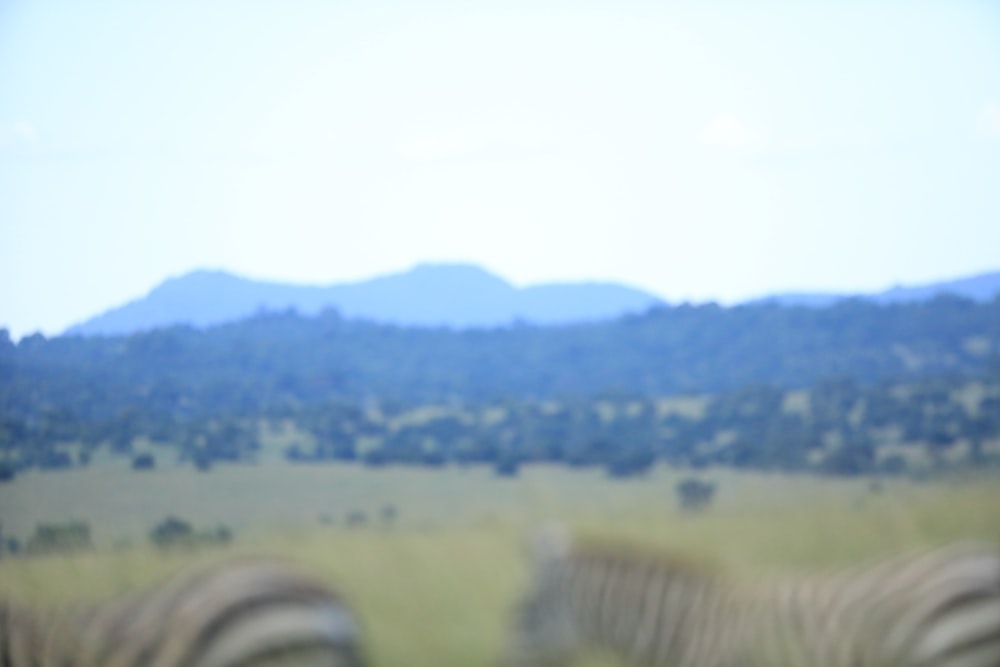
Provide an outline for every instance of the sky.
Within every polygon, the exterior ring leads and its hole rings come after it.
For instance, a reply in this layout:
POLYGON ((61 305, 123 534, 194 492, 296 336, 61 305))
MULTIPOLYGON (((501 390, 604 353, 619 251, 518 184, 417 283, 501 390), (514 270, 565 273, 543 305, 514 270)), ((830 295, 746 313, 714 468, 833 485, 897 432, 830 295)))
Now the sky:
POLYGON ((335 284, 405 270, 420 262, 474 262, 518 285, 608 279, 648 290, 669 301, 736 301, 780 291, 864 292, 1000 270, 1000 3, 985 1, 679 0, 394 2, 387 0, 176 0, 171 2, 0 0, 0 324, 16 338, 38 330, 52 336, 79 321, 143 295, 165 279, 201 268, 221 268, 247 277, 305 284, 335 284))

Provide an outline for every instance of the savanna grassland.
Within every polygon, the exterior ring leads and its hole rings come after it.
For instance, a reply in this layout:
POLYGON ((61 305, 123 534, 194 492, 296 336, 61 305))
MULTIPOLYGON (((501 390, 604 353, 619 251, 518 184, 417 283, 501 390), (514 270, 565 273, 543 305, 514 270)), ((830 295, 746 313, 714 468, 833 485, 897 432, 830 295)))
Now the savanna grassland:
POLYGON ((284 311, 204 330, 178 326, 118 337, 28 336, 16 344, 0 329, 0 594, 28 604, 57 605, 95 600, 150 583, 185 564, 243 554, 274 554, 302 562, 343 591, 360 612, 375 667, 474 667, 497 663, 509 608, 526 583, 525 536, 554 519, 581 533, 678 553, 740 576, 842 566, 904 549, 957 540, 1000 541, 1000 298, 984 304, 944 296, 927 302, 881 306, 854 300, 819 310, 762 304, 734 307, 677 305, 611 321, 550 328, 520 324, 488 330, 418 329, 347 320, 332 311, 311 318, 284 311), (684 488, 710 490, 703 508, 684 502, 684 488))
POLYGON ((697 476, 715 482, 718 490, 710 508, 695 513, 679 511, 675 487, 692 472, 659 465, 642 477, 616 480, 601 471, 526 465, 515 478, 498 477, 485 467, 428 470, 409 468, 372 469, 359 465, 294 466, 281 461, 221 468, 204 475, 186 466, 135 473, 125 463, 110 460, 82 469, 53 473, 34 472, 0 487, 0 517, 6 534, 26 535, 39 523, 78 520, 92 527, 94 548, 82 552, 0 560, 0 592, 30 604, 49 605, 98 599, 150 582, 187 563, 242 554, 271 554, 290 558, 320 573, 344 592, 362 616, 374 665, 490 665, 502 647, 507 611, 525 582, 523 539, 533 527, 550 520, 565 521, 579 534, 608 537, 680 552, 736 574, 832 567, 911 547, 959 539, 974 539, 1000 543, 1000 480, 994 475, 953 476, 924 483, 896 478, 876 485, 869 479, 704 470, 697 476), (186 517, 200 525, 225 524, 236 537, 228 546, 157 550, 146 539, 151 527, 168 515, 186 517))

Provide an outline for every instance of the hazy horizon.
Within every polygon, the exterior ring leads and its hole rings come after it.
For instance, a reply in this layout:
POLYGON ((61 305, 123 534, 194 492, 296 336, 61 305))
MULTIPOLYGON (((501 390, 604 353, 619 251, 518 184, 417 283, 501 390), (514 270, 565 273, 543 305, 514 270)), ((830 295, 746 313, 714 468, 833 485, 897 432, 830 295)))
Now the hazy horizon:
POLYGON ((419 263, 474 263, 518 286, 550 282, 613 281, 650 292, 668 300, 736 302, 778 291, 865 293, 997 271, 1000 242, 1000 5, 979 1, 894 3, 694 2, 423 2, 245 4, 222 0, 141 6, 117 0, 85 4, 13 0, 0 6, 0 283, 0 322, 15 338, 39 329, 48 335, 147 293, 167 278, 205 267, 275 282, 328 285, 404 271, 419 263))
MULTIPOLYGON (((149 319, 149 312, 158 312, 156 308, 150 311, 147 304, 146 316, 133 314, 129 316, 146 322, 145 326, 157 326, 153 321, 193 324, 197 327, 210 325, 203 321, 199 323, 198 318, 204 316, 204 303, 190 304, 190 309, 185 312, 183 306, 176 302, 177 286, 167 284, 184 281, 186 290, 193 294, 196 289, 191 281, 199 282, 204 289, 203 274, 223 275, 239 281, 247 281, 257 285, 264 291, 256 307, 269 309, 290 307, 308 317, 318 312, 314 296, 300 295, 300 302, 282 305, 268 300, 269 288, 278 286, 309 290, 318 289, 322 290, 358 286, 388 278, 417 278, 409 284, 423 284, 422 289, 427 289, 426 274, 422 279, 412 274, 429 269, 437 273, 436 284, 442 275, 439 270, 460 270, 461 277, 456 281, 467 281, 471 279, 482 286, 475 274, 471 276, 467 272, 481 272, 510 286, 512 290, 519 291, 537 287, 614 285, 635 290, 637 295, 642 294, 659 299, 668 306, 682 305, 680 301, 669 301, 652 292, 624 282, 587 280, 573 281, 551 281, 516 285, 505 277, 486 267, 467 262, 421 262, 407 268, 356 280, 327 283, 279 281, 253 278, 223 269, 195 269, 178 276, 170 276, 148 293, 98 313, 94 313, 83 320, 75 322, 57 335, 71 334, 119 333, 115 328, 122 326, 120 319, 109 329, 107 321, 92 330, 86 327, 112 313, 117 313, 123 308, 128 308, 149 298, 157 299, 152 293, 163 287, 173 291, 172 301, 179 310, 163 320, 164 313, 159 313, 158 318, 149 319)), ((488 313, 487 320, 481 320, 485 312, 478 309, 475 316, 455 310, 454 294, 442 295, 441 310, 435 311, 431 304, 425 304, 434 315, 410 313, 403 314, 409 308, 401 303, 388 307, 382 297, 367 307, 356 296, 348 299, 352 305, 346 306, 335 300, 346 296, 342 292, 326 304, 339 310, 349 319, 358 318, 388 323, 407 324, 418 327, 432 325, 439 321, 460 328, 493 325, 492 316, 502 317, 501 310, 511 304, 483 303, 488 313)), ((898 289, 921 288, 934 284, 944 284, 960 280, 982 278, 988 275, 1000 275, 1000 271, 992 271, 987 273, 968 276, 955 276, 930 283, 906 285, 891 285, 869 292, 832 292, 792 290, 756 295, 746 300, 723 303, 723 307, 752 302, 773 297, 791 299, 796 303, 819 305, 827 302, 821 301, 811 302, 811 298, 822 299, 826 297, 877 296, 890 293, 898 289)), ((582 306, 579 301, 552 307, 551 320, 538 320, 539 312, 532 315, 523 312, 513 317, 543 325, 614 317, 635 311, 634 304, 630 307, 623 299, 619 303, 620 311, 605 311, 612 305, 600 300, 592 305, 594 313, 586 314, 581 311, 578 319, 567 313, 567 307, 574 313, 582 306)), ((217 313, 217 322, 225 322, 251 316, 255 309, 241 311, 239 305, 246 296, 236 296, 222 312, 217 313)), ((456 292, 468 294, 468 285, 456 283, 456 292)), ((29 331, 12 337, 17 340, 33 333, 29 331)), ((406 299, 404 291, 399 293, 400 298, 406 299)), ((402 288, 401 283, 396 283, 397 289, 402 288)), ((713 300, 696 303, 718 302, 713 300)))

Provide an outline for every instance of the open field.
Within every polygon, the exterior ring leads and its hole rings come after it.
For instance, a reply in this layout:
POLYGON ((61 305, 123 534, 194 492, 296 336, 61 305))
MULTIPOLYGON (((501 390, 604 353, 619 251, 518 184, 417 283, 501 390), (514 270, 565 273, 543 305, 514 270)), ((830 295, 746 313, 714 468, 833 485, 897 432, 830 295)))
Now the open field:
POLYGON ((719 484, 716 500, 708 511, 693 516, 678 512, 674 486, 692 473, 660 467, 644 478, 615 482, 599 471, 528 466, 514 479, 498 479, 489 469, 370 469, 359 466, 296 466, 277 464, 221 467, 207 474, 181 468, 135 473, 111 464, 58 473, 29 473, 0 488, 0 516, 5 534, 26 538, 38 523, 80 520, 91 524, 97 549, 74 555, 10 559, 0 562, 0 592, 30 603, 49 604, 95 599, 152 581, 185 563, 240 553, 270 553, 291 558, 321 573, 345 592, 358 608, 369 635, 373 661, 376 666, 491 665, 502 645, 506 611, 523 584, 525 572, 520 539, 532 526, 550 519, 564 520, 581 533, 618 537, 638 543, 681 551, 740 574, 834 566, 918 545, 969 538, 1000 543, 1000 479, 985 477, 921 483, 891 480, 874 493, 869 481, 710 470, 698 474, 719 484), (203 527, 222 523, 232 528, 237 540, 227 548, 158 552, 145 539, 151 527, 171 513, 203 527), (367 513, 367 523, 349 528, 344 518, 353 510, 367 513), (378 511, 389 504, 399 511, 392 523, 380 520, 378 511))
MULTIPOLYGON (((823 507, 856 510, 871 503, 900 508, 917 498, 940 497, 967 487, 989 489, 989 476, 925 483, 893 478, 881 483, 885 493, 873 493, 871 479, 740 472, 729 469, 712 469, 696 472, 660 465, 644 476, 622 480, 610 478, 600 469, 545 465, 525 466, 516 477, 499 477, 487 466, 442 468, 410 467, 371 468, 355 464, 290 464, 278 458, 258 465, 223 465, 206 474, 180 465, 139 472, 130 470, 127 459, 110 459, 88 467, 55 472, 29 471, 0 487, 0 523, 4 536, 25 540, 38 524, 75 520, 89 523, 95 546, 103 548, 136 545, 145 542, 152 527, 170 515, 182 518, 200 527, 227 526, 240 538, 347 528, 350 514, 364 516, 353 523, 386 527, 381 515, 386 507, 396 508, 391 524, 395 529, 430 530, 485 525, 530 526, 550 518, 619 526, 641 518, 657 524, 680 518, 675 488, 679 480, 696 476, 718 484, 711 516, 763 516, 807 506, 811 512, 823 507)), ((898 531, 908 530, 902 514, 898 531)))

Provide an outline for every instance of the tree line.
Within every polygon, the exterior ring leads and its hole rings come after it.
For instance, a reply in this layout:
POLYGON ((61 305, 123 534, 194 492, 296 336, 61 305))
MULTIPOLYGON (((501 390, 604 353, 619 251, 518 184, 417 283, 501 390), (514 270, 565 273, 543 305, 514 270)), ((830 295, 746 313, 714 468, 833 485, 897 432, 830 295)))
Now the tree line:
MULTIPOLYGON (((129 456, 137 437, 170 444, 180 459, 206 471, 216 464, 253 461, 260 446, 260 422, 291 422, 309 436, 286 452, 292 462, 360 461, 368 465, 490 463, 502 474, 513 474, 522 463, 538 461, 605 466, 612 475, 637 474, 659 459, 694 466, 721 464, 762 468, 819 469, 847 473, 908 465, 879 448, 892 442, 920 443, 932 460, 959 443, 973 461, 984 457, 997 431, 996 377, 1000 376, 1000 298, 982 304, 953 296, 923 302, 885 305, 850 300, 819 309, 762 304, 723 308, 713 304, 666 306, 611 321, 555 327, 515 325, 490 329, 407 328, 345 319, 332 310, 308 318, 291 311, 262 313, 245 321, 202 330, 178 326, 120 337, 28 336, 16 344, 0 329, 0 482, 31 466, 52 469, 86 465, 98 446, 129 456), (438 419, 393 427, 393 418, 427 405, 448 407, 438 419), (696 415, 661 410, 663 399, 698 395, 702 410, 696 415), (985 387, 975 401, 959 400, 959 390, 970 383, 985 387), (795 390, 805 391, 806 405, 790 410, 789 398, 795 390)), ((155 461, 137 460, 136 470, 155 467, 155 461)))
MULTIPOLYGON (((826 380, 807 391, 758 386, 712 395, 666 399, 608 395, 586 400, 545 401, 514 400, 476 405, 394 406, 334 399, 283 415, 277 424, 294 424, 298 435, 284 450, 285 459, 297 465, 352 461, 373 467, 396 465, 439 467, 451 465, 489 465, 500 475, 516 475, 523 464, 544 462, 579 467, 600 467, 616 478, 642 474, 658 461, 695 469, 718 465, 759 470, 800 470, 842 475, 915 473, 957 464, 981 466, 1000 462, 1000 373, 971 380, 946 375, 903 384, 862 385, 849 379, 826 380)), ((0 481, 13 479, 19 471, 31 468, 56 469, 89 465, 93 453, 102 446, 130 458, 136 472, 155 469, 158 463, 183 463, 207 472, 219 464, 256 463, 263 439, 276 422, 230 415, 180 420, 132 412, 98 424, 68 421, 56 413, 40 423, 39 431, 12 430, 9 420, 0 431, 0 481), (132 451, 139 437, 162 444, 157 453, 132 451)))
POLYGON ((331 310, 309 318, 291 311, 263 313, 244 321, 202 330, 176 326, 121 337, 27 336, 16 344, 0 329, 0 415, 39 420, 45 410, 64 410, 90 422, 132 410, 180 417, 225 414, 249 416, 293 410, 333 398, 361 401, 372 398, 412 405, 460 401, 474 403, 512 399, 582 399, 613 392, 649 397, 730 391, 753 385, 806 388, 829 377, 849 377, 863 384, 911 379, 947 373, 976 374, 1000 362, 1000 297, 984 304, 946 295, 926 302, 882 305, 854 299, 820 309, 763 304, 724 308, 714 304, 665 306, 610 321, 551 327, 519 325, 486 329, 409 328, 344 319, 331 310))

